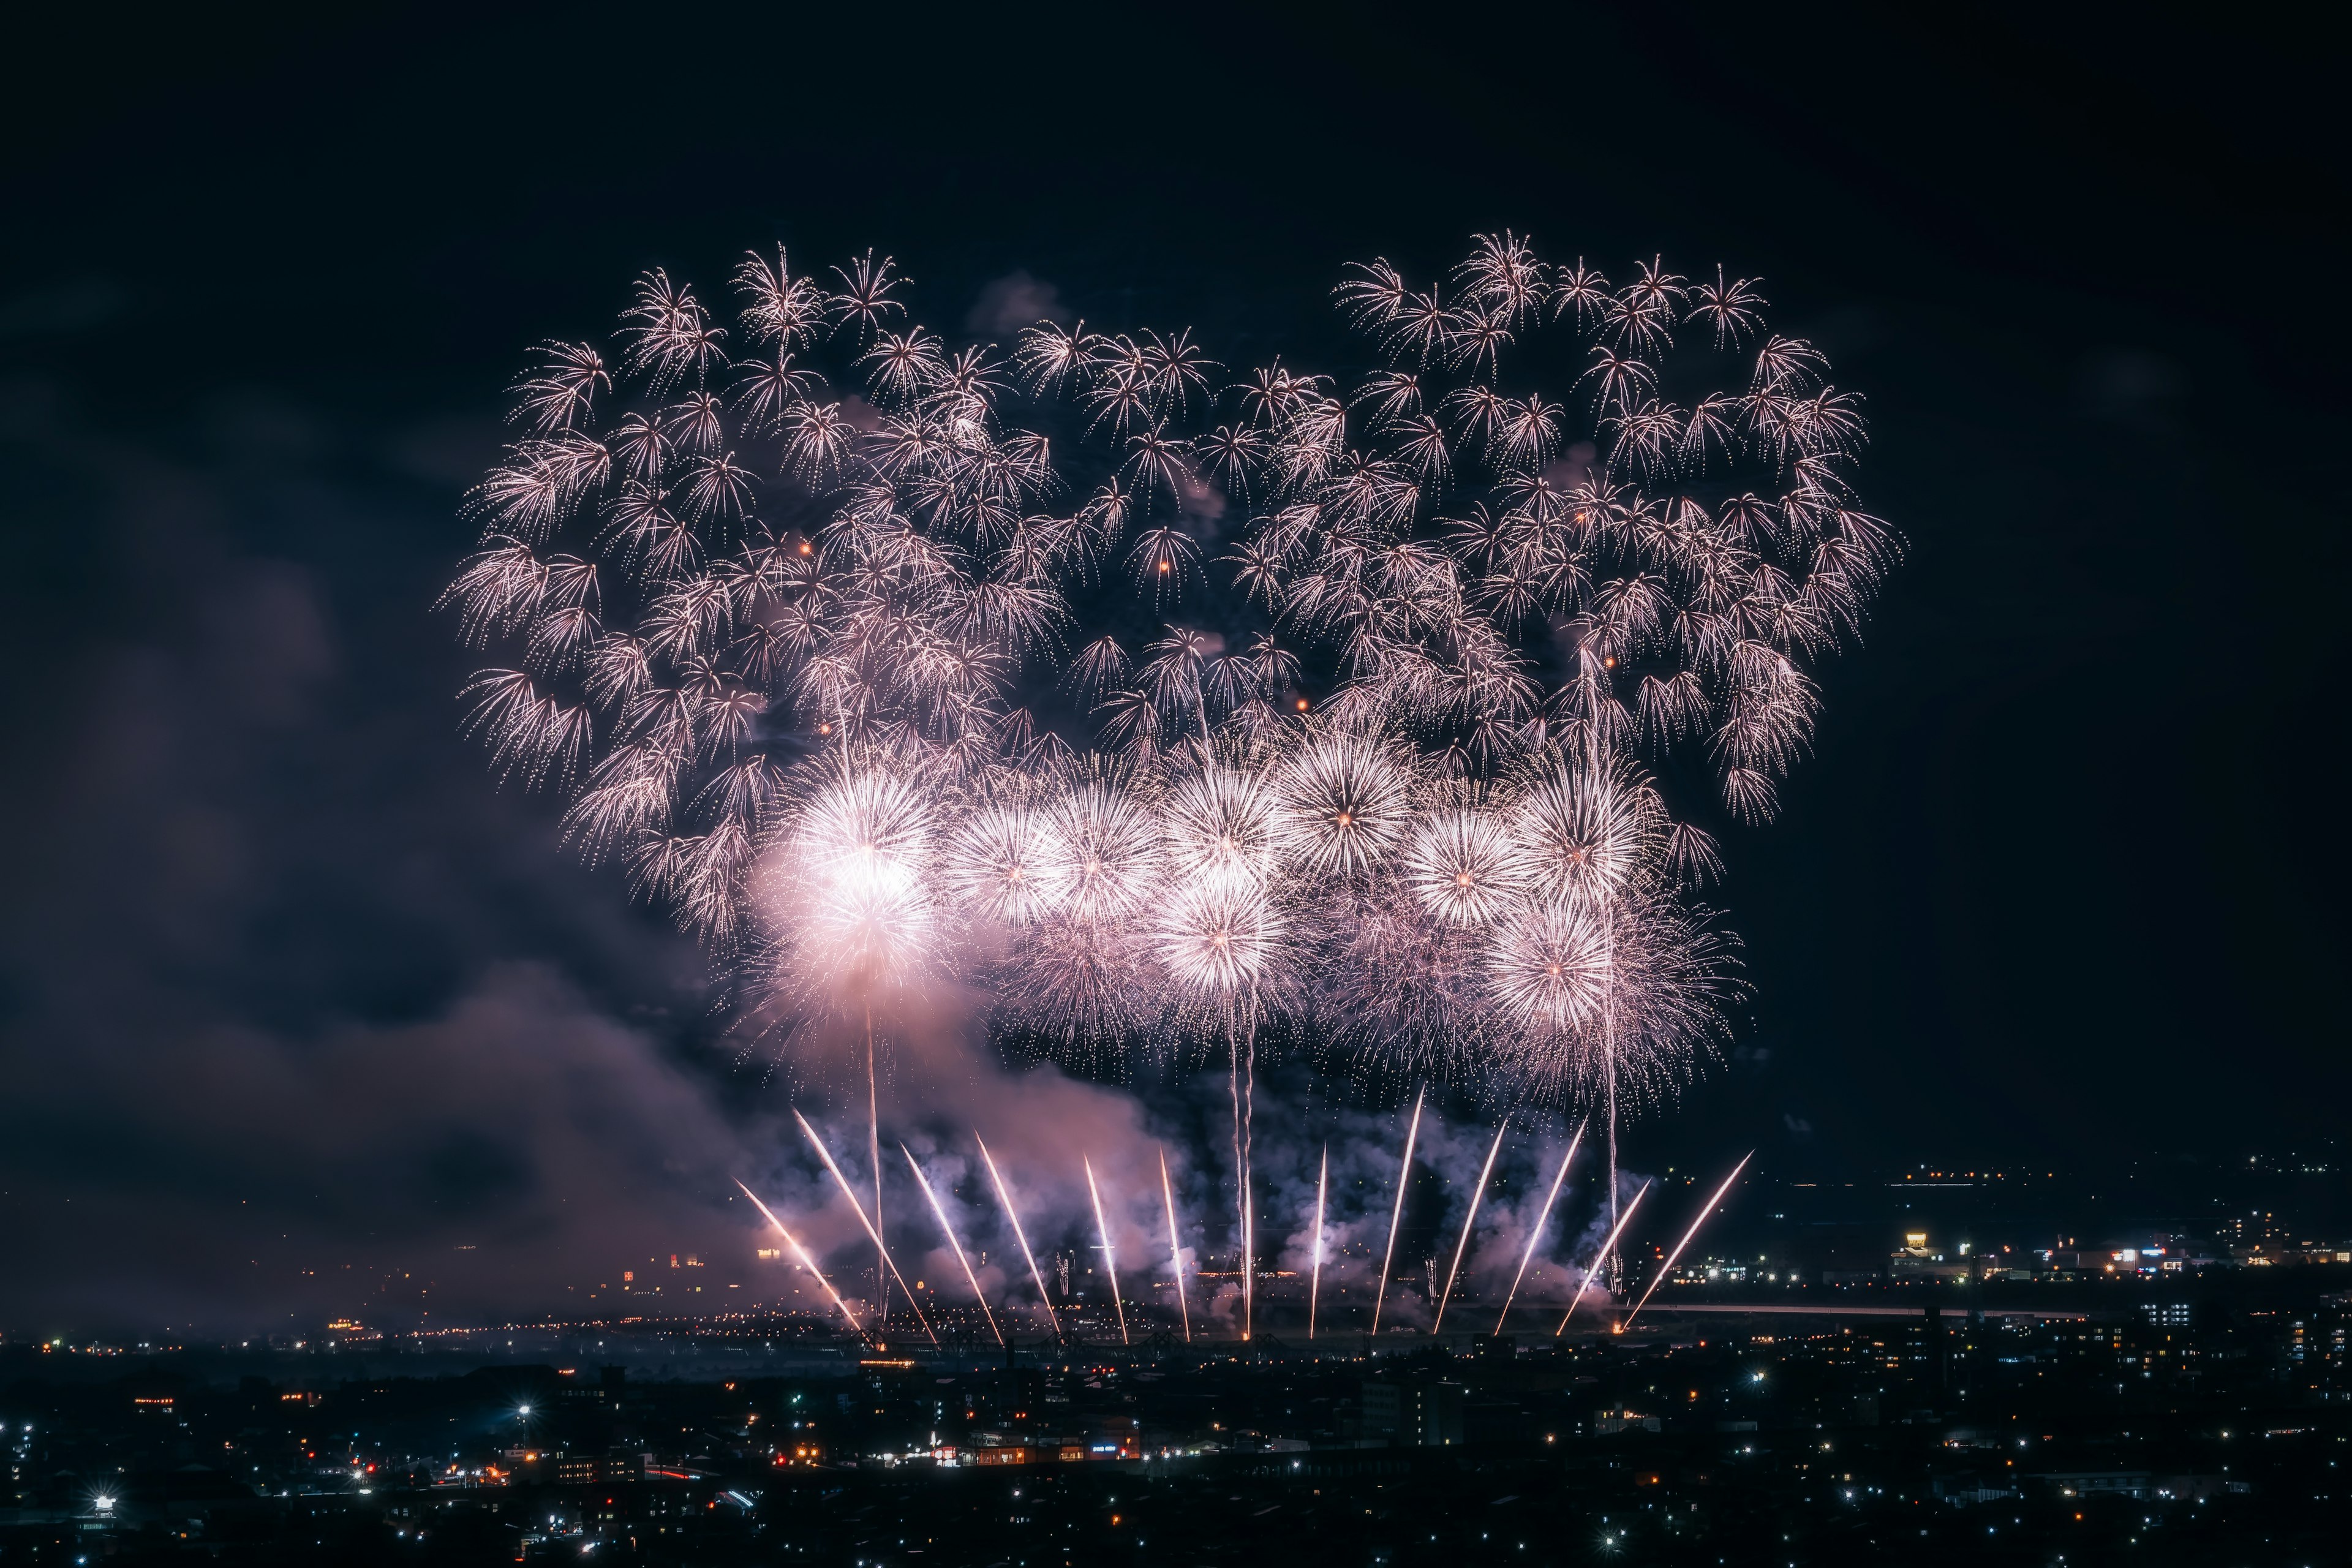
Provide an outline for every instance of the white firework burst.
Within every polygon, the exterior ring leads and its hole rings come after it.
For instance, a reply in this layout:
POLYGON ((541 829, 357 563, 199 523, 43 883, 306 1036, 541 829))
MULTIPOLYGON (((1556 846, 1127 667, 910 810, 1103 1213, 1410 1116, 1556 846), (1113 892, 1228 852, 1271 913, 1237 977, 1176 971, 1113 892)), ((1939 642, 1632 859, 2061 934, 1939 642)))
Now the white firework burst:
POLYGON ((1487 943, 1487 967, 1495 1005, 1507 1023, 1538 1039, 1568 1040, 1571 1033, 1595 1016, 1609 990, 1609 966, 1604 927, 1583 900, 1541 899, 1519 903, 1495 924, 1487 943))
POLYGON ((1528 882, 1527 857, 1509 823, 1492 811, 1453 806, 1428 814, 1415 829, 1402 861, 1402 881, 1425 911, 1444 925, 1456 929, 1490 925, 1517 901, 1528 882))
POLYGON ((1182 888, 1214 885, 1262 889, 1276 870, 1278 848, 1279 803, 1266 768, 1233 765, 1209 757, 1181 772, 1168 790, 1162 808, 1171 877, 1182 888))
POLYGON ((1066 900, 1069 884, 1065 871, 1070 857, 1048 814, 1022 804, 992 803, 969 815, 950 841, 941 860, 949 891, 980 917, 1005 925, 1026 926, 1047 915, 1066 900))
POLYGON ((1395 743, 1374 737, 1334 733, 1308 741, 1284 768, 1278 784, 1279 813, 1275 828, 1282 854, 1310 876, 1357 875, 1385 860, 1404 840, 1413 820, 1412 773, 1395 743))
POLYGON ((1157 923, 1159 958, 1171 981, 1189 1002, 1213 1011, 1228 1012, 1242 1006, 1245 999, 1279 978, 1279 966, 1287 952, 1289 936, 1273 896, 1263 882, 1213 873, 1179 880, 1166 900, 1157 923))

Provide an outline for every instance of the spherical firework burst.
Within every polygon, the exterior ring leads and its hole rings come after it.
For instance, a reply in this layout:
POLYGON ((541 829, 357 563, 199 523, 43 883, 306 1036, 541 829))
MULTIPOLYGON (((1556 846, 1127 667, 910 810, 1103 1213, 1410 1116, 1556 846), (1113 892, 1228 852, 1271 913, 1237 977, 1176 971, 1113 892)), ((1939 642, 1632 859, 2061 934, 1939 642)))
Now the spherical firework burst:
POLYGON ((1493 1003, 1503 1021, 1528 1040, 1556 1042, 1552 1059, 1569 1059, 1575 1031, 1595 1014, 1609 988, 1609 959, 1603 925, 1583 903, 1558 898, 1521 900, 1496 922, 1486 952, 1493 1003))
POLYGON ((1262 889, 1282 868, 1279 858, 1280 804, 1266 765, 1234 764, 1210 755, 1177 773, 1163 803, 1163 828, 1169 874, 1181 887, 1233 886, 1262 889))
POLYGON ((1055 851, 1049 871, 1063 892, 1064 907, 1073 921, 1098 928, 1133 919, 1147 907, 1161 872, 1161 828, 1144 793, 1113 769, 1097 769, 1075 778, 1049 809, 1055 851))
POLYGON ((1284 857, 1308 877, 1361 874, 1388 858, 1404 839, 1413 821, 1412 772, 1394 743, 1381 736, 1327 734, 1305 740, 1285 767, 1278 787, 1280 807, 1276 829, 1284 857))
POLYGON ((961 905, 942 896, 936 841, 938 798, 918 780, 883 763, 852 763, 845 756, 842 767, 788 817, 757 879, 775 984, 814 1010, 845 1014, 890 1007, 921 986, 950 957, 961 905))
POLYGON ((942 858, 947 888, 952 895, 982 919, 1016 927, 1032 925, 1061 906, 1068 898, 1068 854, 1050 815, 1023 802, 989 802, 970 814, 956 832, 942 858))
POLYGON ((1050 895, 1038 916, 1020 929, 984 976, 996 1001, 995 1018, 1007 1037, 1034 1043, 1066 1062, 1097 1073, 1126 1066, 1133 1047, 1148 1039, 1160 1023, 1166 983, 1150 936, 1150 917, 1168 872, 1163 826, 1156 809, 1156 782, 1125 763, 1090 755, 1042 770, 1030 809, 1039 826, 1040 873, 1050 895))
POLYGON ((1662 858, 1666 824, 1663 805, 1649 782, 1622 762, 1612 759, 1592 765, 1579 765, 1557 755, 1536 758, 1523 774, 1508 824, 1527 884, 1544 900, 1601 905, 1655 868, 1662 858))
POLYGON ((1158 921, 1158 951, 1161 965, 1181 1005, 1229 1020, 1246 1006, 1252 994, 1273 987, 1284 978, 1281 966, 1287 951, 1287 932, 1271 891, 1262 883, 1213 873, 1186 878, 1172 886, 1158 921))
POLYGON ((1402 883, 1427 916, 1448 928, 1467 929, 1489 926, 1519 899, 1531 877, 1530 858, 1511 823, 1498 812, 1465 807, 1439 808, 1422 816, 1403 858, 1402 883))

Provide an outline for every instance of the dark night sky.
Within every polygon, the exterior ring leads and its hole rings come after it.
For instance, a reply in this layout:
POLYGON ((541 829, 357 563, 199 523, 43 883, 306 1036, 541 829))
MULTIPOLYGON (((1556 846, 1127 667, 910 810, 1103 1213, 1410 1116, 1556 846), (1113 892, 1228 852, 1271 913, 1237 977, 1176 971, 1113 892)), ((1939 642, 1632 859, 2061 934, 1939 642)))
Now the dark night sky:
MULTIPOLYGON (((1290 24, 1193 7, 1156 21, 991 16, 976 35, 879 7, 803 24, 783 5, 756 23, 667 14, 254 24, 108 16, 103 34, 19 34, 0 162, 0 439, 10 839, 0 921, 0 1326, 68 1311, 235 1313, 273 1296, 305 1238, 367 1234, 374 1267, 478 1230, 561 1257, 591 1204, 614 1237, 667 1235, 663 1194, 708 1182, 698 1155, 771 1113, 698 1043, 696 957, 560 850, 542 805, 497 795, 454 726, 465 658, 425 608, 471 538, 456 501, 500 440, 500 392, 530 343, 602 330, 635 271, 659 263, 712 283, 742 248, 779 239, 813 259, 877 245, 902 258, 929 319, 955 322, 987 280, 1025 268, 1092 319, 1194 325, 1229 363, 1343 353, 1324 299, 1341 260, 1381 252, 1428 272, 1503 225, 1617 266, 1637 252, 1764 275, 1778 324, 1820 340, 1874 418, 1864 493, 1911 543, 1864 647, 1831 666, 1820 745, 1771 828, 1730 836, 1727 904, 1759 993, 1736 1057, 1643 1136, 1644 1157, 1759 1144, 1768 1167, 2016 1156, 2082 1166, 2161 1152, 2279 1149, 2339 1128, 2348 1088, 2340 991, 2344 527, 2340 166, 2319 50, 2285 33, 2232 38, 1953 13, 1790 33, 1751 15, 1667 23, 1605 15, 1519 26, 1468 7, 1290 24)), ((527 1288, 490 1269, 475 1300, 527 1288)))

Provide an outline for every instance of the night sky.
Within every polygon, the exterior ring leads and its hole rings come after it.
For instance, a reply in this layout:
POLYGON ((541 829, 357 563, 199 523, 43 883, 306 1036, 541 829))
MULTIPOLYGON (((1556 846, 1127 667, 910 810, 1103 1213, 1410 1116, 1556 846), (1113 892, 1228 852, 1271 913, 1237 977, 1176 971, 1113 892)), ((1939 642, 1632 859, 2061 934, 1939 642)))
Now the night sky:
POLYGON ((991 16, 976 33, 878 6, 801 21, 781 5, 755 23, 663 12, 257 23, 108 13, 103 32, 16 31, 0 159, 0 637, 6 640, 5 894, 0 921, 0 1327, 276 1314, 299 1272, 489 1250, 450 1309, 537 1303, 568 1261, 688 1235, 728 1149, 780 1110, 715 1045, 698 954, 557 846, 550 805, 492 789, 451 698, 470 663, 428 606, 474 536, 457 503, 503 439, 502 392, 531 343, 604 331, 636 271, 658 263, 714 287, 743 249, 781 241, 812 262, 879 246, 916 278, 918 316, 954 325, 991 280, 1025 270, 1092 321, 1191 325, 1227 363, 1350 362, 1327 296, 1342 261, 1381 253, 1427 274, 1505 225, 1616 268, 1638 255, 1763 275, 1775 325, 1818 340, 1872 415, 1863 495, 1910 543, 1862 647, 1828 665, 1819 742, 1770 827, 1727 834, 1727 907, 1757 992, 1730 1057, 1637 1145, 1655 1165, 1756 1145, 1767 1172, 2018 1159, 2080 1168, 2171 1153, 2283 1150, 2338 1130, 2352 1081, 2342 1022, 2345 333, 2337 89, 2308 40, 2108 32, 2040 11, 1790 32, 1763 9, 1700 22, 1600 16, 1523 25, 1464 7, 1292 23, 1193 7, 1155 22, 991 16))

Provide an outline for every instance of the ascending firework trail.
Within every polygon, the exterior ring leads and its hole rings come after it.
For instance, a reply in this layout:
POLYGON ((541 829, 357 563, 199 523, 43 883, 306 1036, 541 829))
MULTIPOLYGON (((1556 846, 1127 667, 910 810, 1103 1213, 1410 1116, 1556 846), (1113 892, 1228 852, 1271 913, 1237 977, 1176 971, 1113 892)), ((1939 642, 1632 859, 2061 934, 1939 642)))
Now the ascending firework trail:
POLYGON ((1580 1122, 1561 1161, 1535 1224, 1531 1228, 1527 1247, 1497 1318, 1495 1332, 1500 1334, 1517 1292, 1539 1246, 1554 1205, 1580 1142, 1585 1128, 1580 1122))
POLYGON ((1742 1158, 1702 1207, 1675 1247, 1668 1255, 1636 1304, 1624 1321, 1628 1327, 1643 1307, 1659 1284, 1670 1274, 1675 1263, 1706 1220, 1709 1217, 1752 1156, 1752 1152, 1742 1158))
POLYGON ((1171 1260, 1171 1275, 1180 1309, 1180 1321, 1185 1342, 1189 1344, 1192 1339, 1183 1276, 1182 1254, 1172 1188, 1163 1147, 1159 1155, 1162 1182, 1171 1260))
POLYGON ((1418 1092, 1400 1167, 1400 1173, 1379 1285, 1377 1289, 1370 1332, 1376 1338, 1385 1294, 1385 1287, 1392 1267, 1393 1252, 1409 1183, 1412 1153, 1420 1122, 1423 1091, 1418 1092))
MULTIPOLYGON (((874 1240, 881 1256, 883 1266, 892 1278, 897 1278, 927 1336, 936 1344, 937 1338, 911 1289, 908 1289, 893 1261, 883 1246, 879 1233, 873 1221, 866 1214, 852 1187, 823 1141, 804 1118, 795 1111, 795 1118, 870 1238, 874 1240)), ((884 1321, 877 1316, 877 1326, 884 1321)))
POLYGON ((1001 1345, 1004 1343, 1003 1331, 996 1322, 976 1275, 933 1188, 909 1151, 902 1144, 902 1152, 919 1185, 933 1212, 946 1239, 967 1279, 992 1332, 1001 1345))

